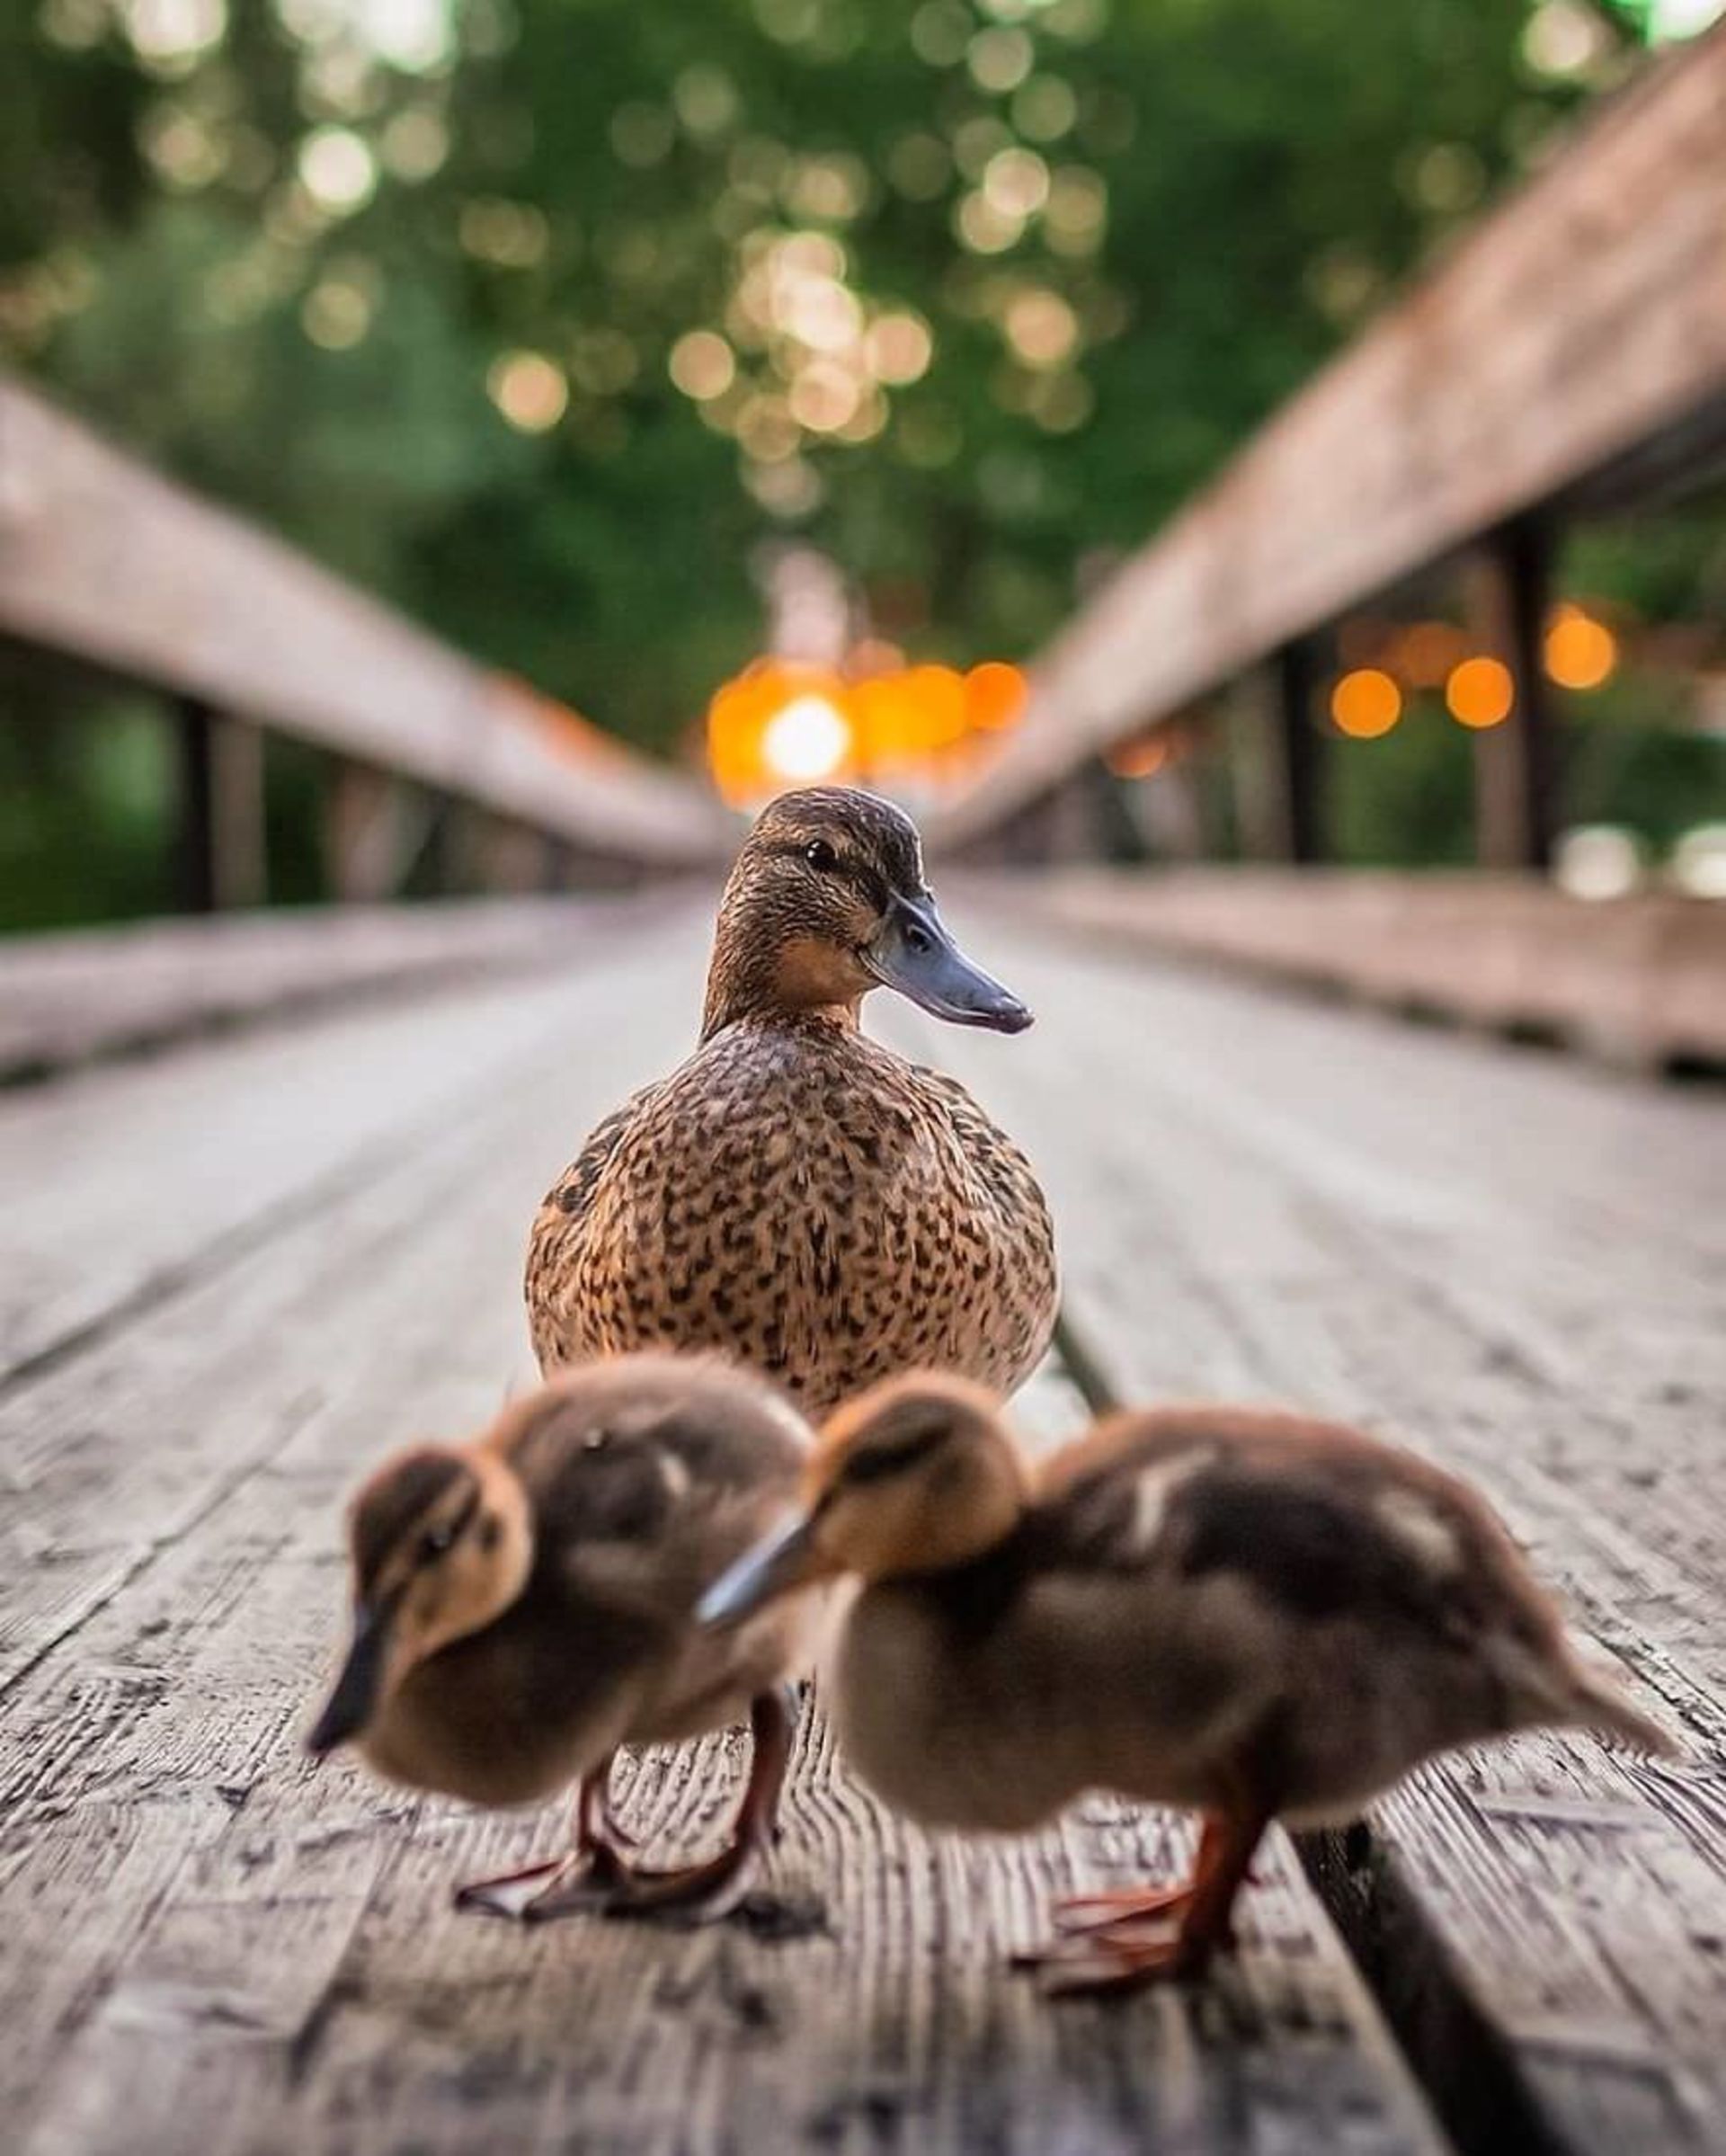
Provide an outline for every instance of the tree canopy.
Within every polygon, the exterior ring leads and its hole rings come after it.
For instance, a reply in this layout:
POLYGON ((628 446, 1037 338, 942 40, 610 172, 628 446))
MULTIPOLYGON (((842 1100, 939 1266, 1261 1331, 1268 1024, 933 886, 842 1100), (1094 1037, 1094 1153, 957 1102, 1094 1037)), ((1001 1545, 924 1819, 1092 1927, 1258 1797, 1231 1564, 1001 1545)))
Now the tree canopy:
MULTIPOLYGON (((876 629, 917 655, 966 663, 1032 652, 1121 551, 1145 538, 1419 263, 1544 153, 1576 102, 1620 72, 1655 0, 18 0, 0 13, 0 353, 138 452, 270 525, 476 655, 522 675, 646 748, 672 749, 764 635, 759 549, 777 534, 806 534, 840 566, 876 629)), ((1686 552, 1674 590, 1723 573, 1717 513, 1686 552)), ((1608 548, 1597 558, 1633 592, 1641 557, 1608 548)))
POLYGON ((274 526, 449 634, 645 744, 668 744, 761 633, 751 548, 777 530, 809 531, 853 576, 885 631, 956 659, 1023 653, 1054 626, 1101 559, 1147 534, 1449 228, 1538 149, 1575 83, 1530 59, 1526 0, 926 0, 915 7, 839 0, 49 0, 11 23, 0 91, 0 321, 13 357, 142 451, 274 526))

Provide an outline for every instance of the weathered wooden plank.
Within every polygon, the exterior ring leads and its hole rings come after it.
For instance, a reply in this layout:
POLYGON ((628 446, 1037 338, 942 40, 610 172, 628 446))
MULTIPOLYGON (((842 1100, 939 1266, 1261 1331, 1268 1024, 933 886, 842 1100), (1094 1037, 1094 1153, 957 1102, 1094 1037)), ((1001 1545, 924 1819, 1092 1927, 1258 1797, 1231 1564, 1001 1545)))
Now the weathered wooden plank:
MULTIPOLYGON (((788 1904, 826 1911, 784 1939, 572 1923, 533 1936, 451 1912, 449 1880, 538 1846, 553 1819, 492 1820, 389 1796, 339 1768, 311 1773, 297 1748, 342 1599, 335 1501, 362 1462, 390 1443, 485 1412, 518 1340, 514 1273, 529 1190, 603 1102, 669 1054, 658 1031, 688 1008, 689 942, 668 930, 661 951, 569 1012, 566 1050, 520 1059, 384 1173, 72 1355, 0 1403, 0 1442, 35 1463, 22 1493, 46 1547, 136 1527, 142 1559, 49 1640, 0 1701, 0 1739, 16 1784, 0 1875, 0 2007, 18 2037, 0 2053, 0 2097, 21 2145, 40 2152, 343 2149, 665 2151, 1140 2150, 1437 2152, 1428 2118, 1298 1870, 1280 1853, 1255 1908, 1243 1965, 1212 1993, 1052 2012, 1003 1967, 1006 1951, 1037 1936, 1050 1893, 1178 1859, 1166 1819, 1096 1805, 1036 1843, 934 1844, 883 1813, 846 1782, 815 1715, 803 1728, 776 1884, 788 1904)), ((723 1800, 723 1744, 637 1761, 624 1793, 634 1817, 667 1843, 713 1832, 723 1800)), ((476 1026, 494 1029, 494 1007, 471 998, 476 1026)))
MULTIPOLYGON (((399 1161, 34 1384, 14 1388, 0 1416, 10 1476, 4 1654, 8 1887, 56 1948, 53 1982, 44 1986, 28 1955, 8 1956, 4 1997, 11 2026, 39 2030, 40 2044, 8 2046, 5 2065, 33 2085, 48 2067, 54 2029, 100 1997, 115 1955, 146 1931, 172 1880, 184 1875, 196 1907, 211 1849, 234 1829, 228 1861, 251 1878, 281 1804, 291 1820, 280 1855, 294 1883, 262 1882, 254 1917, 282 1893, 281 1924, 261 1942, 249 1934, 232 1997, 240 2027, 254 2017, 251 1991, 317 1999, 316 1953, 336 1956, 368 1888, 342 1852, 364 1831, 380 1861, 405 1806, 341 1776, 307 1782, 297 1758, 297 1729, 324 1663, 341 1598, 340 1497, 366 1459, 395 1441, 472 1424, 493 1412, 524 1359, 518 1274, 526 1219, 558 1154, 564 1115, 581 1125, 602 1106, 608 1083, 644 1077, 680 1029, 671 999, 636 1012, 635 980, 622 971, 591 986, 582 1009, 613 1041, 613 1068, 589 1074, 568 1053, 569 1017, 556 1048, 516 1059, 508 1084, 483 1069, 440 1134, 424 1131, 399 1161), (334 1902, 320 1929, 311 1918, 327 1890, 334 1902)), ((149 1983, 129 2003, 146 2029, 158 2021, 149 1983)), ((469 998, 469 1024, 494 1029, 495 1005, 469 998)))
MULTIPOLYGON (((381 1003, 286 1030, 236 1038, 134 1068, 93 1068, 51 1086, 0 1097, 0 1178, 10 1196, 0 1219, 0 1379, 58 1352, 86 1331, 262 1232, 286 1209, 317 1202, 324 1189, 370 1173, 423 1129, 434 1130, 487 1074, 505 1085, 516 1061, 578 1028, 589 993, 585 978, 555 974, 530 983, 507 982, 461 999, 381 1003)), ((668 1026, 692 1038, 704 931, 681 914, 677 939, 687 1000, 670 1007, 668 1026)), ((652 919, 631 930, 617 922, 603 948, 582 954, 629 999, 628 974, 652 919)))
MULTIPOLYGON (((1067 1226, 1068 1299, 1109 1386, 1126 1396, 1277 1395, 1385 1430, 1480 1480, 1595 1637, 1633 1670, 1705 1759, 1726 1742, 1726 1467, 1719 1450, 1722 1367, 1720 1110, 1544 1061, 1090 955, 1064 940, 1019 952, 1010 977, 1041 1009, 1042 1025, 1009 1057, 965 1039, 954 1053, 1033 1151, 1067 1226), (1083 1070, 1088 1113, 1073 1116, 1073 1073, 1083 1070)), ((1566 2150, 1705 2150, 1726 2146, 1726 2068, 1717 2040, 1726 2009, 1726 1886, 1717 1786, 1709 1772, 1635 1762, 1570 1737, 1518 1743, 1434 1765, 1378 1810, 1374 1831, 1383 1890, 1343 1882, 1365 1944, 1391 1905, 1413 1912, 1378 1973, 1410 2041, 1420 2045, 1446 1997, 1503 2046, 1511 2091, 1566 2150)), ((1461 2122, 1491 2062, 1430 2058, 1441 2106, 1461 2122)), ((1481 2146, 1526 2145, 1498 2112, 1469 2122, 1481 2146)))
POLYGON ((1571 146, 1534 176, 1273 419, 1211 486, 1151 541, 1066 628, 1036 666, 1026 723, 993 767, 930 827, 938 843, 956 843, 988 829, 1104 746, 1168 717, 1245 668, 1426 564, 1575 484, 1663 429, 1726 397, 1726 29, 1651 65, 1640 81, 1596 112, 1571 146))
POLYGON ((692 783, 637 756, 570 710, 511 678, 482 668, 254 527, 190 494, 121 454, 14 380, 0 379, 0 628, 407 777, 613 858, 665 863, 713 861, 725 851, 728 821, 716 802, 692 783))
POLYGON ((1585 902, 1533 878, 1243 869, 1136 871, 1075 868, 1019 882, 1019 904, 1064 924, 1346 992, 1377 1003, 1450 1016, 1466 1023, 1551 1034, 1607 1060, 1641 1066, 1680 1059, 1726 1063, 1726 906, 1667 891, 1585 902))
POLYGON ((0 941, 0 1085, 39 1078, 82 1063, 154 1048, 196 1035, 385 992, 448 984, 463 976, 566 963, 627 927, 632 913, 646 913, 650 900, 503 898, 232 914, 218 919, 158 920, 0 941))

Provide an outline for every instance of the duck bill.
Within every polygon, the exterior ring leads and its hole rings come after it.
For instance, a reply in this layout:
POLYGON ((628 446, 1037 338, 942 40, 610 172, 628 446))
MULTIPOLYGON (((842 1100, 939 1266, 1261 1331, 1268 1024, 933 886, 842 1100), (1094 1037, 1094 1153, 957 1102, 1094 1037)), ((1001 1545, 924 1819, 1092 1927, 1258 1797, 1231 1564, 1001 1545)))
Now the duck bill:
POLYGON ((307 1739, 307 1750, 318 1760, 362 1733, 375 1710, 383 1681, 389 1639, 389 1610, 386 1608, 361 1606, 356 1612, 347 1656, 328 1699, 307 1739))
POLYGON ((780 1598, 826 1576, 831 1569, 815 1546, 813 1517, 805 1514, 770 1535, 730 1567, 706 1592, 695 1609, 698 1623, 717 1628, 738 1623, 780 1598))
POLYGON ((894 895, 880 930, 861 954, 864 964, 876 979, 945 1021, 1008 1033, 1020 1032, 1032 1023, 1032 1013, 1021 1001, 965 956, 947 930, 931 898, 894 895))

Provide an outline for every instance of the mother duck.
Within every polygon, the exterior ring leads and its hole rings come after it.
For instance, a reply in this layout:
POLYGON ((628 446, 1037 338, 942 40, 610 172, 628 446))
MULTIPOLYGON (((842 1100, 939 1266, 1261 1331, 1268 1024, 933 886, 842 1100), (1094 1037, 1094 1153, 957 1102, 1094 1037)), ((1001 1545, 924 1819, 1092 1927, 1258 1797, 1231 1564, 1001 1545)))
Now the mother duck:
POLYGON ((722 899, 698 1047, 669 1076, 643 1089, 599 1126, 542 1204, 531 1232, 525 1283, 533 1343, 542 1368, 650 1346, 721 1349, 775 1377, 814 1414, 878 1378, 914 1367, 944 1368, 1009 1393, 1036 1367, 1054 1327, 1057 1282, 1049 1211, 1028 1161, 956 1080, 905 1060, 859 1030, 862 998, 885 984, 948 1021, 1014 1034, 1032 1022, 1027 1007, 962 954, 942 924, 925 879, 916 826, 893 805, 854 788, 814 788, 781 795, 763 811, 735 861, 722 899))

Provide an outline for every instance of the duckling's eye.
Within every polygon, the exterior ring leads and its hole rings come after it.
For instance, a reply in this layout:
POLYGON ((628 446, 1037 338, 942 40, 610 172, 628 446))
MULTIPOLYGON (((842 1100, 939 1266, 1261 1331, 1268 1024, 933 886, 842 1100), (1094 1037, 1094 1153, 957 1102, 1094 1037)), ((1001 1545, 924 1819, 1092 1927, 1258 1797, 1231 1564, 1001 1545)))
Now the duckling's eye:
POLYGON ((432 1562, 449 1552, 456 1538, 453 1525, 442 1524, 427 1529, 421 1537, 419 1547, 422 1562, 432 1562))
POLYGON ((818 839, 809 842, 805 851, 805 858, 811 867, 823 873, 834 871, 839 867, 839 858, 833 847, 827 841, 818 839))

